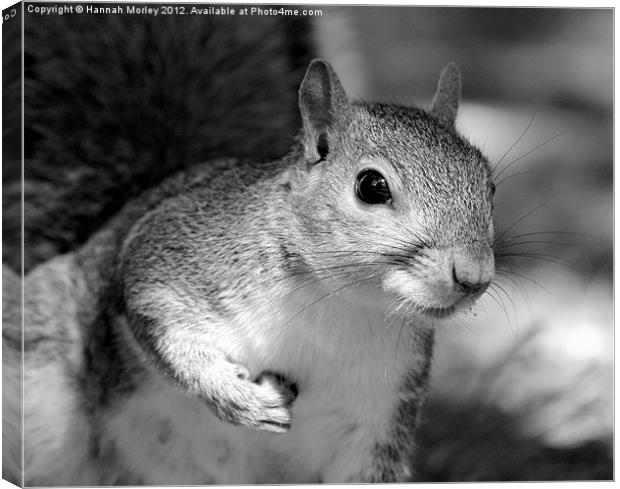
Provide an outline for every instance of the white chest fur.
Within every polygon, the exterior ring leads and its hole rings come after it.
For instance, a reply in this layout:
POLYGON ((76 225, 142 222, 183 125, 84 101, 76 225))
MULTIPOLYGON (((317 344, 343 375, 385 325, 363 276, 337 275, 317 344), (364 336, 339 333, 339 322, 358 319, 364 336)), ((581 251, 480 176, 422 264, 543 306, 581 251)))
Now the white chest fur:
POLYGON ((297 384, 299 394, 293 405, 292 426, 288 433, 281 435, 256 432, 224 423, 216 419, 205 406, 162 379, 155 379, 133 396, 117 414, 108 420, 108 436, 116 440, 131 470, 148 476, 146 482, 152 484, 258 483, 342 481, 360 472, 375 444, 387 438, 404 372, 416 359, 416 349, 411 347, 409 336, 411 325, 385 319, 385 309, 352 302, 335 295, 307 308, 312 301, 287 300, 285 307, 268 309, 279 311, 277 316, 267 311, 241 311, 235 335, 219 338, 219 346, 248 368, 254 376, 267 369, 282 373, 297 384))

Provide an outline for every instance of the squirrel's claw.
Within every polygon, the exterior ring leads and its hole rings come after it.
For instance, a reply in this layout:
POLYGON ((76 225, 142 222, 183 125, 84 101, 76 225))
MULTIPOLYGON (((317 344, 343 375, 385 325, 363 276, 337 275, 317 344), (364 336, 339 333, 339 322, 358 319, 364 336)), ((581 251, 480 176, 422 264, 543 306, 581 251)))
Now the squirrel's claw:
POLYGON ((297 393, 295 386, 286 382, 283 377, 276 374, 264 372, 254 382, 242 376, 237 376, 233 388, 229 389, 226 396, 219 396, 211 401, 215 414, 222 420, 256 430, 277 433, 284 433, 291 428, 291 407, 297 393))

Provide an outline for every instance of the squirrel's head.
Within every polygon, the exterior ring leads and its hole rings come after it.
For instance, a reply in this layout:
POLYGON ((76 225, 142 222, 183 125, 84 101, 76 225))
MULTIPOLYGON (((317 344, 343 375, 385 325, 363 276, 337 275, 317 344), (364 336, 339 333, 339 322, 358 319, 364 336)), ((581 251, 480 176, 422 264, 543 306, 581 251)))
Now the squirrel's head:
POLYGON ((463 304, 470 304, 486 290, 494 275, 493 185, 487 159, 455 131, 455 121, 461 90, 460 74, 454 64, 448 65, 441 74, 431 110, 383 104, 350 102, 333 68, 323 60, 313 60, 299 89, 299 103, 303 124, 300 140, 300 153, 291 172, 291 193, 297 228, 306 247, 304 255, 312 269, 336 291, 365 289, 372 295, 393 300, 420 314, 435 317, 446 317, 463 304))

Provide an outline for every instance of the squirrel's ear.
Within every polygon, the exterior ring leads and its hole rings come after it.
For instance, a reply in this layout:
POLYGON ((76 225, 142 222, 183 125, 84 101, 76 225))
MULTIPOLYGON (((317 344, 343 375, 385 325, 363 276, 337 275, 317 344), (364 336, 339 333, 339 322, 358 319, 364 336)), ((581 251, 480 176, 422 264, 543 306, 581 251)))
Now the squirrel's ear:
POLYGON ((313 59, 309 65, 299 90, 299 104, 303 125, 306 150, 311 152, 320 159, 324 159, 329 151, 330 135, 345 130, 350 119, 350 104, 341 83, 331 65, 322 59, 313 59))
POLYGON ((449 126, 453 126, 456 119, 461 92, 461 75, 455 63, 450 63, 443 69, 439 78, 437 89, 432 104, 431 113, 445 124, 449 126))

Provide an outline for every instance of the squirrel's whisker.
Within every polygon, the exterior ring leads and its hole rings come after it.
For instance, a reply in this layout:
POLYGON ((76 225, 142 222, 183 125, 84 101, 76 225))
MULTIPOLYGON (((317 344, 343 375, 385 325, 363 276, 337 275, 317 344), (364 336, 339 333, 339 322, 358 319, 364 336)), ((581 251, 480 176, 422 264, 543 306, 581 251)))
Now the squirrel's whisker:
POLYGON ((329 291, 327 294, 323 295, 316 300, 305 306, 299 311, 285 322, 281 325, 284 327, 288 325, 307 310, 322 301, 343 290, 373 278, 375 274, 374 273, 370 275, 361 279, 351 282, 345 284, 329 291))
POLYGON ((392 253, 370 250, 349 250, 333 251, 328 250, 324 251, 315 251, 312 253, 316 255, 325 254, 337 256, 344 255, 353 255, 357 254, 362 255, 377 255, 381 256, 397 258, 410 259, 415 259, 415 256, 404 255, 402 254, 392 253))
MULTIPOLYGON (((400 243, 406 246, 415 246, 424 247, 428 246, 425 242, 419 235, 415 234, 413 237, 419 242, 417 244, 409 240, 405 240, 396 236, 392 235, 388 238, 394 242, 400 243)), ((394 220, 389 219, 384 216, 375 216, 380 220, 382 220, 392 226, 399 223, 394 220)), ((326 231, 318 230, 317 232, 321 234, 332 235, 332 231, 326 231)), ((383 238, 387 236, 377 234, 383 238)))
POLYGON ((557 230, 550 231, 537 231, 533 232, 523 233, 516 234, 506 239, 511 239, 539 235, 556 234, 560 235, 577 236, 591 238, 597 238, 596 236, 585 233, 581 233, 569 231, 557 230))
POLYGON ((314 269, 305 271, 301 271, 295 274, 290 274, 286 277, 282 278, 274 283, 285 281, 290 277, 310 276, 307 280, 303 281, 298 285, 285 293, 273 298, 269 303, 273 303, 277 299, 281 299, 311 285, 318 283, 323 283, 325 280, 342 276, 349 276, 353 273, 349 270, 343 270, 343 268, 359 268, 367 266, 375 266, 389 264, 385 262, 369 262, 367 263, 356 263, 333 266, 334 267, 325 267, 318 269, 314 269), (334 272, 331 270, 342 270, 334 272), (331 273, 322 273, 327 271, 331 273))
POLYGON ((498 291, 494 290, 492 285, 487 289, 486 293, 498 306, 501 309, 505 312, 506 312, 504 305, 500 303, 500 302, 496 296, 497 292, 498 291))
POLYGON ((602 241, 599 237, 585 233, 578 233, 566 231, 541 231, 537 232, 523 233, 516 234, 500 240, 496 240, 494 247, 498 249, 513 245, 518 246, 533 243, 568 246, 596 246, 600 245, 602 241), (535 237, 546 238, 548 235, 551 239, 554 235, 566 237, 577 237, 590 239, 594 242, 581 242, 559 241, 542 240, 538 241, 516 241, 524 238, 535 237))
POLYGON ((488 294, 492 289, 493 295, 490 295, 495 301, 503 312, 507 323, 510 330, 514 334, 515 329, 509 312, 505 302, 504 301, 502 296, 505 295, 508 297, 506 290, 500 287, 497 281, 491 285, 487 291, 488 294))
POLYGON ((546 254, 533 252, 528 252, 524 251, 522 252, 518 252, 500 253, 495 255, 498 259, 513 258, 522 258, 527 259, 538 260, 565 266, 570 269, 574 269, 571 263, 565 260, 560 259, 553 255, 546 254))
POLYGON ((536 280, 529 276, 514 270, 508 270, 507 273, 504 273, 500 276, 506 280, 511 280, 511 282, 521 289, 522 293, 525 294, 525 290, 522 284, 518 279, 522 279, 526 280, 548 293, 552 292, 536 280))
POLYGON ((518 312, 518 308, 517 308, 515 303, 510 294, 497 280, 494 284, 496 288, 500 290, 506 297, 511 305, 516 318, 518 312))
POLYGON ((494 240, 494 244, 501 242, 505 235, 517 226, 536 212, 540 210, 547 202, 543 202, 535 207, 519 218, 511 225, 500 233, 494 240))
POLYGON ((590 243, 576 243, 560 241, 534 240, 524 241, 505 242, 501 244, 495 246, 496 249, 506 249, 506 248, 522 246, 537 244, 544 244, 554 246, 596 246, 596 244, 590 243))
POLYGON ((501 170, 498 174, 493 177, 498 178, 508 169, 513 165, 519 161, 525 158, 531 154, 544 146, 555 139, 561 135, 557 134, 547 139, 532 149, 512 161, 501 170))
POLYGON ((535 171, 529 170, 531 171, 525 171, 514 173, 505 177, 498 182, 494 182, 496 189, 500 187, 503 183, 513 178, 526 175, 538 175, 536 176, 544 175, 548 175, 552 174, 549 172, 539 171, 535 171))
MULTIPOLYGON (((394 372, 396 370, 397 366, 398 347, 401 339, 402 333, 408 320, 407 315, 405 315, 401 324, 397 337, 395 345, 393 368, 394 372)), ((386 356, 386 371, 387 369, 387 362, 388 358, 386 356)))
POLYGON ((530 128, 536 116, 536 112, 534 112, 525 128, 516 140, 506 151, 499 160, 493 167, 491 171, 494 173, 496 169, 510 152, 522 139, 530 128))
MULTIPOLYGON (((388 238, 394 243, 402 244, 398 246, 389 242, 384 242, 368 240, 364 240, 369 244, 374 244, 378 246, 385 246, 402 251, 406 252, 410 252, 412 248, 419 250, 423 249, 426 245, 419 243, 408 241, 392 236, 388 238)), ((319 233, 324 234, 331 234, 326 231, 319 231, 319 233)), ((378 234, 382 239, 386 237, 378 234)))

